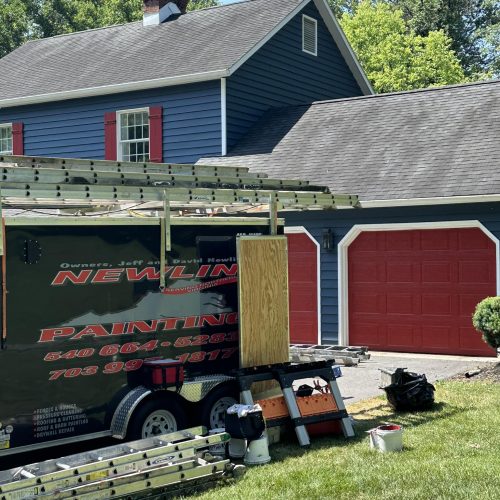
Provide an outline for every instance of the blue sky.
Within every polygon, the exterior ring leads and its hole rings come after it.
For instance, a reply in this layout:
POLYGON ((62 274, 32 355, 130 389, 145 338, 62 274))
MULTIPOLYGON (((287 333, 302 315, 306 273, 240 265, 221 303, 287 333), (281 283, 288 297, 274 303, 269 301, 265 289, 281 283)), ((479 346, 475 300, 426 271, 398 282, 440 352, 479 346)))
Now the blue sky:
POLYGON ((221 0, 222 5, 223 4, 227 4, 234 3, 242 0, 221 0))

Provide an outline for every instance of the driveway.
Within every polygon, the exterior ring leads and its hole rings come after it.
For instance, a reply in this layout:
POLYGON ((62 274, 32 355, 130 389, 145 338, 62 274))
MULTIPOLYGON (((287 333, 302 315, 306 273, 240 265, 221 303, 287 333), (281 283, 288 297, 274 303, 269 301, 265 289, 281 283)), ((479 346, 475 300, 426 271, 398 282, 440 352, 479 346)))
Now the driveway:
POLYGON ((401 367, 420 374, 425 374, 430 382, 445 379, 488 364, 498 362, 498 358, 493 358, 440 355, 414 354, 371 352, 371 360, 361 361, 359 365, 350 367, 341 366, 343 376, 337 381, 346 405, 365 399, 385 394, 379 389, 380 379, 380 368, 394 368, 401 367))

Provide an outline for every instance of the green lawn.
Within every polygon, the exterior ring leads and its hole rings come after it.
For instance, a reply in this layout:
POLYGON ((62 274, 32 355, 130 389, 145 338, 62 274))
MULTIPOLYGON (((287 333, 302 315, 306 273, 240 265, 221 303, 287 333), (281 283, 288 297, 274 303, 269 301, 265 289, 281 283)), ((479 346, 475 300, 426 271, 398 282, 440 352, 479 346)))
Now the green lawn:
POLYGON ((347 441, 342 438, 315 438, 310 450, 303 450, 292 440, 271 447, 272 462, 268 465, 249 468, 244 478, 237 482, 218 487, 195 497, 202 499, 314 499, 318 498, 381 499, 500 499, 500 384, 479 382, 469 383, 451 381, 436 384, 436 410, 420 413, 395 414, 386 403, 384 398, 376 398, 347 408, 357 422, 356 428, 357 438, 347 441), (369 449, 369 439, 364 431, 385 421, 398 423, 404 426, 404 451, 384 454, 369 449))

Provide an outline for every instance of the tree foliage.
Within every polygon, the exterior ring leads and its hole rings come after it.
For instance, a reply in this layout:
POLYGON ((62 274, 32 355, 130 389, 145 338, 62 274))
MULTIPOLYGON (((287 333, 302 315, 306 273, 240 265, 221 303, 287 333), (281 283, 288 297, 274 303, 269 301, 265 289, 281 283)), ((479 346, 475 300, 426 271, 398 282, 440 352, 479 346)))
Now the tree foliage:
MULTIPOLYGON (((500 77, 500 0, 372 0, 371 4, 384 3, 401 10, 408 29, 423 37, 434 31, 443 31, 451 40, 451 48, 457 55, 466 75, 470 79, 487 78, 493 76, 500 77)), ((330 5, 339 19, 345 14, 354 15, 357 9, 363 0, 329 0, 330 5)))
POLYGON ((399 91, 464 82, 464 73, 454 53, 450 48, 451 40, 441 31, 431 31, 425 36, 418 35, 413 30, 409 30, 403 18, 402 11, 394 9, 386 3, 373 4, 368 0, 364 0, 357 6, 353 15, 345 12, 341 20, 342 26, 376 91, 381 92, 399 91))
MULTIPOLYGON (((142 10, 143 0, 0 0, 0 57, 2 57, 29 39, 40 38, 116 24, 128 23, 142 18, 142 10)), ((191 0, 188 6, 188 10, 194 10, 219 5, 219 0, 191 0)))

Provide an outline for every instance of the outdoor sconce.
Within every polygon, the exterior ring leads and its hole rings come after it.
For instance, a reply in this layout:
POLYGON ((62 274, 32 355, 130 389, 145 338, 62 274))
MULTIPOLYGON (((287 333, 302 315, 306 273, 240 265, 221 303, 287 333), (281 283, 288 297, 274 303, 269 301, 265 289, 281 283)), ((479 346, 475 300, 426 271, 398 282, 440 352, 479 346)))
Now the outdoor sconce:
POLYGON ((322 240, 322 246, 325 251, 329 252, 333 252, 334 248, 333 233, 331 229, 325 229, 324 231, 323 229, 322 240))

